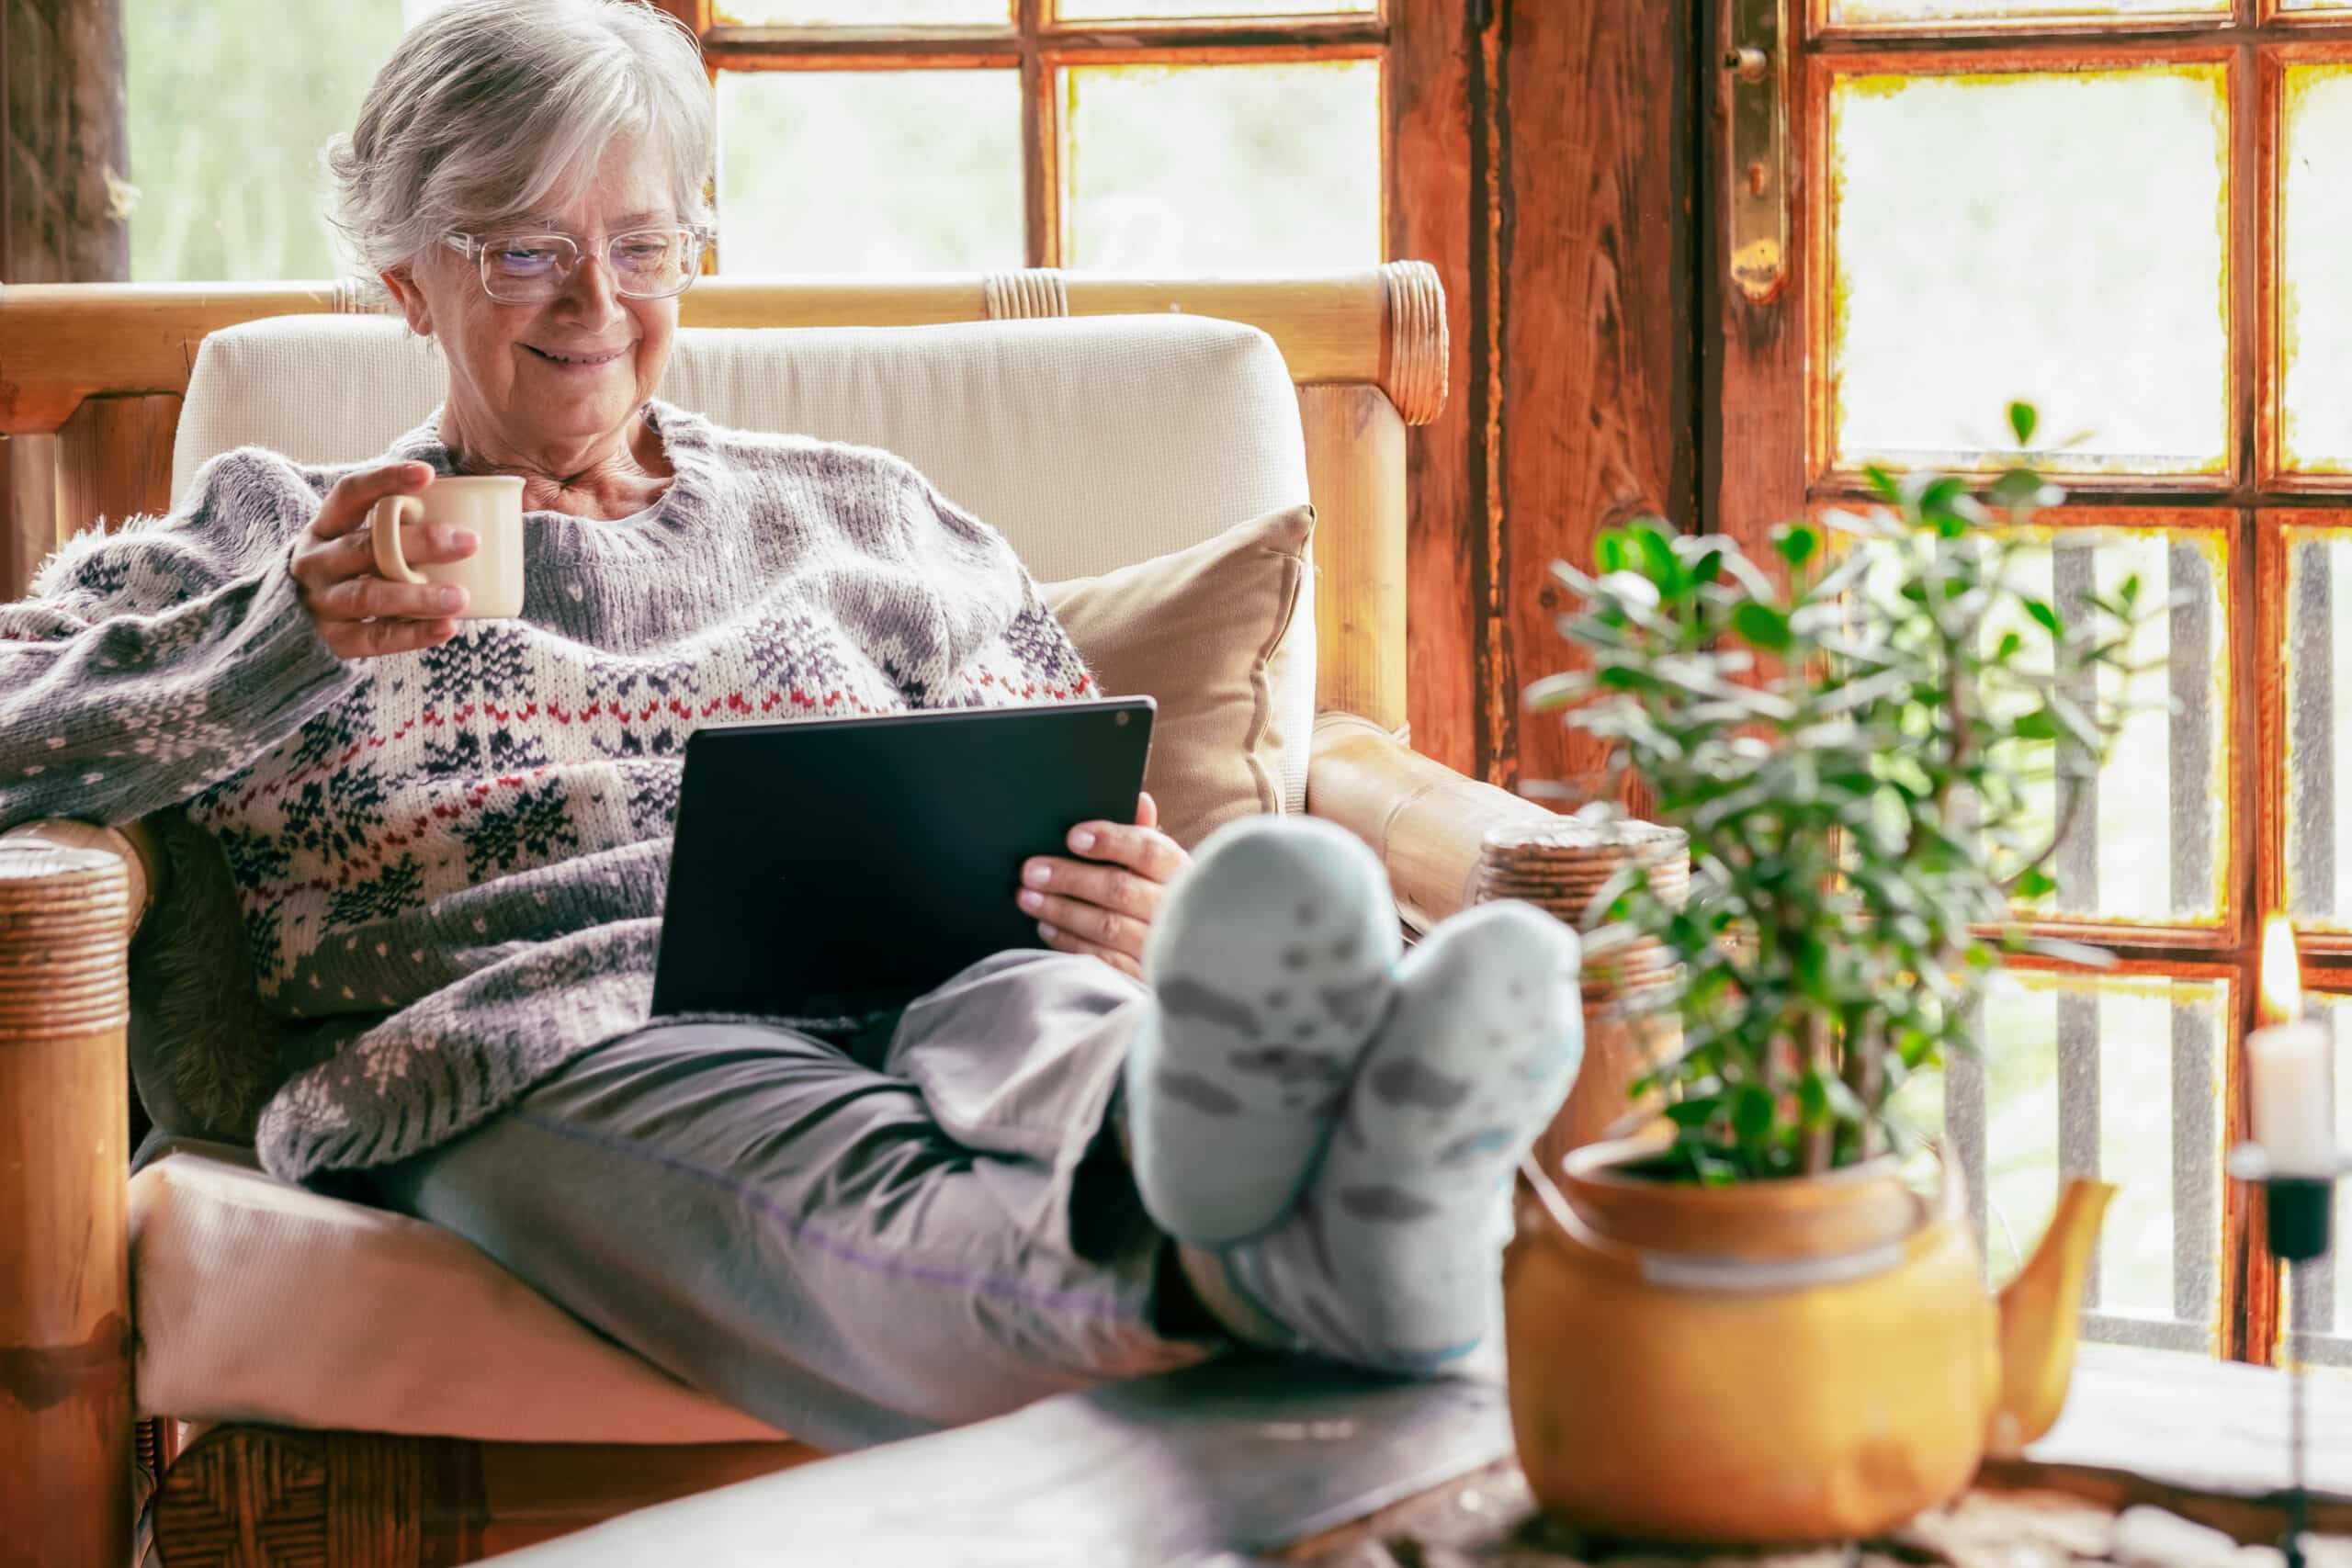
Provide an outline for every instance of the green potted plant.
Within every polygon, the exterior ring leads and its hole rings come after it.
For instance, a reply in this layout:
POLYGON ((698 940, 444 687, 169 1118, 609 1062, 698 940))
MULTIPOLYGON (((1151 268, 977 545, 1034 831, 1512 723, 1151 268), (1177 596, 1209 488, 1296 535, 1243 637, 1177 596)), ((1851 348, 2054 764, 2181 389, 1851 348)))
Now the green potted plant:
MULTIPOLYGON (((1713 1540, 1784 1540, 1856 1535, 1888 1524, 1964 1486, 1986 1445, 2014 1449, 2054 1419, 2072 1358, 2074 1305, 2107 1191, 2095 1183, 2070 1190, 2041 1250, 1995 1311, 1965 1221, 1902 1181, 1887 1103, 1907 1077, 1969 1048, 1970 1004, 2009 953, 2040 946, 2010 915, 2012 900, 2051 891, 2047 863, 2128 710, 2088 676, 2123 668, 2143 595, 2135 580, 2068 613, 2018 585, 2034 513, 2062 497, 2022 458, 1980 486, 1961 476, 1869 471, 1878 505, 1779 528, 1763 565, 1724 537, 1679 536, 1651 518, 1600 536, 1594 572, 1555 568, 1577 604, 1559 622, 1589 667, 1535 683, 1529 698, 1610 744, 1612 771, 1642 781, 1654 819, 1686 832, 1693 863, 1687 898, 1657 898, 1636 869, 1606 904, 1616 931, 1653 939, 1678 963, 1681 1051, 1637 1088, 1660 1093, 1664 1116, 1645 1136, 1576 1151, 1556 1172, 1535 1172, 1506 1270, 1513 1409, 1530 1483, 1561 1513, 1626 1534, 1713 1540), (2055 811, 2037 809, 2037 776, 2054 781, 2055 811)), ((2020 448, 2031 443, 2033 410, 2009 409, 2020 448)))

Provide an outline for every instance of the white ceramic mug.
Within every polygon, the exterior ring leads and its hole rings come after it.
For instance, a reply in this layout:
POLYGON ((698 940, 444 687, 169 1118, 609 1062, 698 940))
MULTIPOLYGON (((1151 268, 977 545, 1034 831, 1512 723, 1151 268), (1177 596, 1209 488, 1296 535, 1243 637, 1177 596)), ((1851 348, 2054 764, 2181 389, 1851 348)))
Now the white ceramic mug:
POLYGON ((392 581, 453 583, 468 590, 468 604, 459 619, 507 618, 521 614, 524 601, 523 478, 503 476, 447 476, 436 478, 420 493, 385 497, 372 508, 368 524, 378 572, 392 581), (401 537, 404 525, 426 521, 470 529, 479 542, 474 554, 461 560, 411 567, 401 537))

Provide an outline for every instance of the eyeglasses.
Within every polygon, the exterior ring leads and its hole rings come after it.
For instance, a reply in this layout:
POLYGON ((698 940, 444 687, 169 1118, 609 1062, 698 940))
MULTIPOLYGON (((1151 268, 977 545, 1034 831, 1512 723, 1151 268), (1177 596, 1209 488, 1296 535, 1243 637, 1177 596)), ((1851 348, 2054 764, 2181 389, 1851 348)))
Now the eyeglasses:
MULTIPOLYGON (((492 299, 511 303, 539 303, 561 294, 580 265, 583 247, 572 237, 553 231, 486 235, 449 233, 444 243, 471 259, 478 258, 481 286, 492 299)), ((692 227, 655 227, 612 235, 603 241, 598 253, 615 279, 616 289, 622 297, 651 299, 677 296, 690 287, 698 272, 707 233, 692 227)))

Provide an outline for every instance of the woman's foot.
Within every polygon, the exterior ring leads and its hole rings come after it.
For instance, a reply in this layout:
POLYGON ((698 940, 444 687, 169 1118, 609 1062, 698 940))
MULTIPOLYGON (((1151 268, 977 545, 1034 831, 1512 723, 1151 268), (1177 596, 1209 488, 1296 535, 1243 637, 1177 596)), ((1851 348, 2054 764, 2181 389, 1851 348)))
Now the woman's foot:
POLYGON ((1294 1206, 1321 1156, 1360 1061, 1391 1002, 1400 941, 1385 872, 1366 846, 1341 829, 1310 818, 1252 818, 1224 827, 1205 840, 1154 920, 1144 955, 1144 976, 1154 993, 1125 1067, 1129 1157, 1148 1211, 1167 1233, 1194 1246, 1225 1244, 1261 1233, 1294 1206))
POLYGON ((1315 1352, 1359 1365, 1413 1373, 1433 1371, 1474 1349, 1499 1320, 1499 1249, 1509 1232, 1510 1174, 1568 1092, 1583 1056, 1579 944, 1570 929, 1530 905, 1497 902, 1448 920, 1402 960, 1396 1007, 1354 1078, 1338 1133, 1306 1191, 1287 1217, 1267 1234, 1231 1247, 1183 1249, 1185 1272, 1208 1307, 1240 1338, 1272 1348, 1315 1352))

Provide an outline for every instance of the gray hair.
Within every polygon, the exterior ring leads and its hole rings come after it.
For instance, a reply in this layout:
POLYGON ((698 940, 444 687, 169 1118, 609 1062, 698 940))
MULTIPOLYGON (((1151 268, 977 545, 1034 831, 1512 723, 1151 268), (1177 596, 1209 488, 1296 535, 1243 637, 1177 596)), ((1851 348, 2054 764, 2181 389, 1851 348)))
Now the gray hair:
POLYGON ((610 146, 632 138, 666 164, 680 218, 692 224, 707 220, 706 191, 715 161, 715 112, 697 43, 684 25, 640 0, 451 0, 408 31, 374 80, 351 134, 330 140, 324 156, 334 187, 333 219, 366 276, 416 260, 448 233, 506 225, 566 206, 589 186, 610 146))

